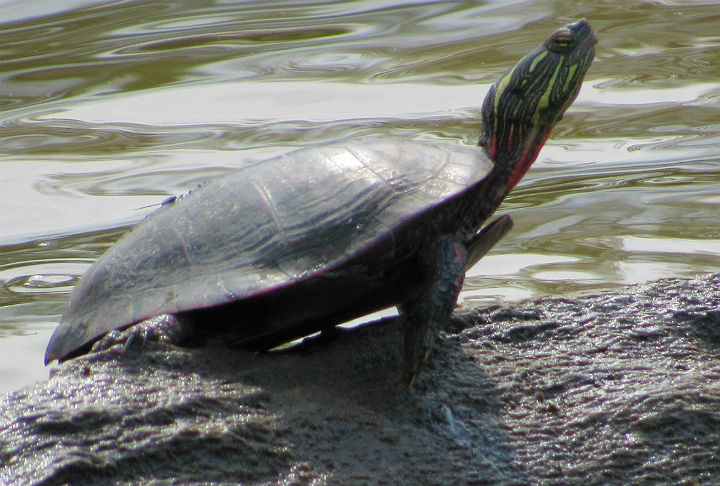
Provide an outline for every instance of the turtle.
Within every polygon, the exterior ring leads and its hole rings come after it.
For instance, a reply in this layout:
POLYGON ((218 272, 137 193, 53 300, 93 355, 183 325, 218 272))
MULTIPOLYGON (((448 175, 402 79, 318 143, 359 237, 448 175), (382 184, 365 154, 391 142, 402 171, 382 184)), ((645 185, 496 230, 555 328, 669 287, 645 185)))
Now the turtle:
POLYGON ((91 266, 72 291, 67 308, 49 342, 44 363, 67 360, 89 352, 93 344, 109 332, 123 330, 154 317, 168 314, 168 332, 178 345, 217 339, 231 346, 263 351, 322 330, 328 332, 340 323, 395 305, 404 323, 404 354, 401 381, 410 387, 422 369, 437 333, 453 313, 466 273, 513 225, 507 214, 482 227, 532 164, 553 128, 576 97, 594 55, 597 40, 588 22, 583 18, 557 30, 490 87, 481 109, 482 127, 478 146, 455 141, 425 141, 375 137, 349 142, 307 147, 242 168, 208 183, 182 197, 172 198, 121 238, 91 266))

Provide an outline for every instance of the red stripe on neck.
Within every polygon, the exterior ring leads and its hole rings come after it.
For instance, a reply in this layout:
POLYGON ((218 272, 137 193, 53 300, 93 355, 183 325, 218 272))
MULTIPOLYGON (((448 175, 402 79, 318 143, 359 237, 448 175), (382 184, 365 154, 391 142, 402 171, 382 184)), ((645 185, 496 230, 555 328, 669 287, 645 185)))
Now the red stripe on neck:
POLYGON ((532 145, 525 148, 511 173, 507 183, 507 192, 511 191, 529 169, 532 164, 536 159, 540 151, 548 137, 552 128, 552 125, 542 134, 541 138, 532 145))

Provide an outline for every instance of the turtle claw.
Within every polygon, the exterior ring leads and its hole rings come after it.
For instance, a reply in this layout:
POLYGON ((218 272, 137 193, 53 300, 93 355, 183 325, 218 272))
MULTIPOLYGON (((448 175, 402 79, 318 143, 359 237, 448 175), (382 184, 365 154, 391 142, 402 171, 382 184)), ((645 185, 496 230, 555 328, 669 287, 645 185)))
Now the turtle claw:
POLYGON ((416 366, 408 366, 407 364, 403 368, 400 384, 404 391, 408 392, 412 389, 420 372, 422 368, 422 365, 416 366))
POLYGON ((408 391, 413 387, 418 373, 414 373, 408 366, 403 366, 402 373, 400 380, 400 385, 403 391, 408 391))
POLYGON ((108 350, 114 346, 120 344, 122 332, 119 330, 114 330, 102 336, 103 337, 93 344, 91 351, 93 353, 97 353, 108 350))
POLYGON ((134 348, 141 350, 145 349, 146 345, 150 343, 158 343, 163 341, 164 336, 161 330, 153 328, 147 328, 143 329, 137 329, 133 332, 130 332, 122 347, 121 355, 125 355, 130 350, 134 348))

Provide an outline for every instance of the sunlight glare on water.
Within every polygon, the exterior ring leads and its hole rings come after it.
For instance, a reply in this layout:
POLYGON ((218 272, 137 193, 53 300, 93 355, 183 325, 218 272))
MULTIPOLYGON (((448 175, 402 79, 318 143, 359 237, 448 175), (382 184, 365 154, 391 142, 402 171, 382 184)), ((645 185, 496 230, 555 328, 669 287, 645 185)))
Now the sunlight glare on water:
POLYGON ((720 271, 720 160, 720 84, 717 28, 717 4, 697 2, 556 2, 546 1, 484 2, 252 2, 136 2, 0 0, 4 57, 0 72, 2 117, 0 203, 0 392, 48 376, 41 362, 45 346, 79 277, 121 234, 172 195, 182 194, 203 182, 249 164, 308 145, 382 135, 408 138, 478 140, 481 99, 492 82, 560 25, 585 17, 598 35, 597 56, 577 100, 555 131, 532 169, 499 210, 513 215, 515 229, 469 273, 460 303, 469 306, 574 292, 594 292, 653 279, 720 271))

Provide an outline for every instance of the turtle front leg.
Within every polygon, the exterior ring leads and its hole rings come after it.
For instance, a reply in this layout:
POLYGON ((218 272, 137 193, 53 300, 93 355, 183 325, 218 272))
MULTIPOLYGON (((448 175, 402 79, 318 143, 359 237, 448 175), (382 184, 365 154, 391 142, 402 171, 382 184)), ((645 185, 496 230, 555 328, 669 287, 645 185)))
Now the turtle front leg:
POLYGON ((425 282, 419 295, 399 306, 399 311, 406 321, 404 340, 404 361, 401 380, 403 385, 408 388, 412 387, 417 376, 424 366, 438 330, 449 318, 455 306, 463 283, 468 256, 465 246, 453 235, 444 235, 428 241, 421 251, 421 264, 425 266, 425 282))

